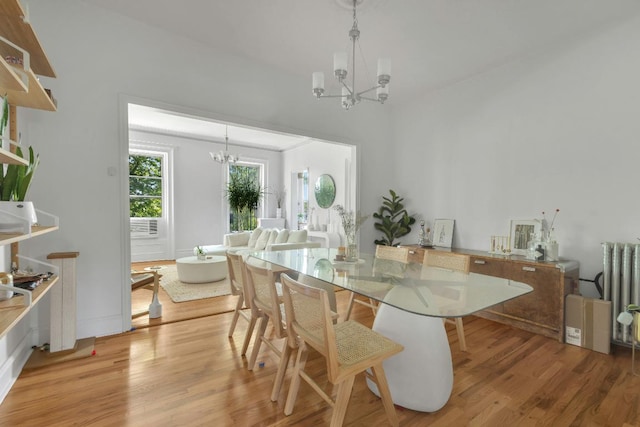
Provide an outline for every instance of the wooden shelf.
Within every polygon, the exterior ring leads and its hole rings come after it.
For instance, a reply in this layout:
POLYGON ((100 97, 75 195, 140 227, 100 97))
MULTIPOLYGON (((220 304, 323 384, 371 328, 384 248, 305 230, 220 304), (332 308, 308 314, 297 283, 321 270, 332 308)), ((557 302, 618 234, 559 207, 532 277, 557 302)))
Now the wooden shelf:
POLYGON ((32 291, 32 298, 33 298, 31 306, 24 306, 24 297, 21 295, 17 296, 5 301, 0 301, 0 339, 28 313, 35 305, 51 288, 59 279, 56 275, 47 281, 45 281, 32 291))
POLYGON ((52 111, 56 110, 55 103, 43 88, 36 75, 51 77, 57 77, 33 29, 29 23, 24 21, 25 12, 18 0, 3 0, 0 4, 0 36, 7 40, 0 42, 0 93, 3 97, 6 92, 10 104, 23 107, 52 111), (26 62, 24 51, 29 53, 29 70, 24 71, 22 65, 14 64, 7 62, 6 57, 14 57, 26 62), (18 49, 5 41, 8 41, 21 49, 18 49), (26 82, 21 78, 26 73, 26 82))
POLYGON ((4 59, 0 59, 0 86, 5 88, 7 90, 26 92, 27 91, 27 87, 18 74, 14 70, 14 68, 7 63, 4 59))
POLYGON ((28 166, 29 162, 28 160, 21 157, 11 152, 4 149, 0 148, 0 164, 10 164, 23 165, 28 166))
MULTIPOLYGON (((50 77, 57 77, 34 31, 30 24, 23 21, 25 13, 18 0, 3 0, 0 3, 0 35, 4 37, 23 49, 29 52, 30 56, 31 68, 35 74, 50 77)), ((7 56, 22 57, 22 55, 19 51, 8 45, 0 46, 0 54, 3 58, 7 56)))
MULTIPOLYGON (((8 102, 12 105, 50 111, 56 111, 56 106, 53 101, 46 92, 33 72, 34 71, 26 71, 29 78, 28 91, 12 90, 4 86, 5 82, 0 80, 0 93, 8 95, 8 102)), ((1 57, 0 61, 4 61, 1 57)))
POLYGON ((5 245, 22 241, 58 230, 60 228, 57 226, 33 226, 31 230, 31 234, 15 233, 0 233, 0 245, 5 245))

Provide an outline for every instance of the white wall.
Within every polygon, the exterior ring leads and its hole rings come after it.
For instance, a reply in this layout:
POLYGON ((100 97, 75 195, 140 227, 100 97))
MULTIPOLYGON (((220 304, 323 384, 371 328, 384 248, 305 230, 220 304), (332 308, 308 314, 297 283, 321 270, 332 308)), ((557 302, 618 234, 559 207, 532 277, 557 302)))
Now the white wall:
POLYGON ((508 235, 510 219, 540 219, 542 211, 560 210, 554 227, 559 240, 561 257, 578 260, 581 265, 581 278, 592 279, 602 268, 601 241, 637 242, 640 232, 638 224, 640 168, 640 122, 639 118, 640 86, 637 82, 640 71, 640 18, 636 17, 611 28, 599 29, 579 40, 572 40, 441 91, 423 96, 414 104, 395 111, 394 120, 398 145, 394 168, 399 189, 406 194, 408 203, 431 223, 436 218, 455 218, 454 247, 488 250, 490 235, 508 235))

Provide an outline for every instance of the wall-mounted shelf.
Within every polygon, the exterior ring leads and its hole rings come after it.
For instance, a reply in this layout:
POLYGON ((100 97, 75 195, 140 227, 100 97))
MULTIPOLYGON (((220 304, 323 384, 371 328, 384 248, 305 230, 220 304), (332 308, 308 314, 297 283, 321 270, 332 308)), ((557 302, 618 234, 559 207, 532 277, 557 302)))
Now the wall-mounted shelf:
POLYGON ((0 93, 8 95, 9 102, 13 105, 50 111, 56 111, 55 103, 43 87, 35 74, 51 77, 57 77, 39 41, 28 20, 28 16, 22 8, 18 0, 3 0, 0 6, 0 38, 4 39, 0 44, 0 93), (13 57, 24 61, 24 67, 7 63, 5 57, 13 57))
POLYGON ((31 233, 0 233, 0 245, 5 245, 22 241, 58 230, 60 228, 57 226, 33 226, 31 229, 31 233))
MULTIPOLYGON (((0 90, 2 94, 7 93, 10 104, 17 106, 37 109, 49 111, 56 111, 56 106, 54 102, 49 96, 38 80, 35 74, 31 70, 27 71, 22 71, 28 75, 28 91, 15 90, 11 90, 4 86, 4 81, 0 81, 0 90)), ((1 57, 0 61, 5 61, 1 57)))
MULTIPOLYGON (((55 78, 56 75, 33 29, 28 21, 26 23, 23 18, 26 14, 18 0, 3 0, 0 3, 0 35, 11 41, 25 50, 30 54, 31 68, 35 74, 55 78)), ((0 54, 3 58, 7 56, 22 57, 20 51, 9 46, 0 46, 0 54)))
POLYGON ((26 92, 28 89, 26 85, 15 71, 13 67, 8 64, 3 58, 0 62, 0 85, 8 90, 26 92))
POLYGON ((31 309, 51 288, 59 279, 57 276, 54 276, 41 284, 32 291, 32 301, 29 306, 25 305, 23 295, 16 296, 6 301, 0 301, 0 338, 2 338, 6 333, 10 329, 31 310, 31 309))
POLYGON ((29 162, 28 160, 21 157, 11 152, 4 149, 0 148, 0 164, 10 164, 23 165, 28 166, 29 162))

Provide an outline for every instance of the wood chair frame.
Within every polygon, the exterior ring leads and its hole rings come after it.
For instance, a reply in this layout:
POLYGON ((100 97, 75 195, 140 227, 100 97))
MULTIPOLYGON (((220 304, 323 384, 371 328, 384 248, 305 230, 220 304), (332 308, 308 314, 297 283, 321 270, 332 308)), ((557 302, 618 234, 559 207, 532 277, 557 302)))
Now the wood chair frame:
POLYGON ((241 350, 241 355, 244 356, 247 350, 258 318, 252 314, 250 303, 250 299, 246 297, 245 293, 246 271, 243 256, 235 253, 228 252, 226 254, 231 294, 238 297, 237 303, 234 309, 234 314, 229 329, 228 336, 232 338, 239 316, 249 322, 241 350))
MULTIPOLYGON (((408 263, 409 253, 409 248, 403 247, 388 246, 382 245, 377 245, 375 255, 376 259, 381 259, 400 262, 404 263, 408 263)), ((371 308, 374 316, 377 314, 378 303, 374 300, 368 297, 368 301, 356 297, 356 293, 351 292, 349 299, 345 319, 349 320, 353 307, 355 303, 371 308)))
MULTIPOLYGON (((423 264, 427 266, 442 268, 454 271, 458 271, 469 275, 470 265, 470 255, 434 250, 425 250, 423 260, 423 264)), ((455 325, 461 351, 467 351, 466 339, 465 338, 463 320, 459 317, 454 318, 447 318, 443 319, 444 322, 455 325)))
POLYGON ((287 338, 281 306, 281 296, 276 285, 276 274, 267 266, 260 266, 245 262, 246 275, 245 288, 251 300, 251 309, 254 316, 259 319, 258 331, 256 335, 248 364, 248 369, 253 371, 262 342, 278 357, 279 363, 271 394, 271 400, 276 402, 283 384, 292 349, 285 340, 281 348, 277 346, 275 341, 287 338), (266 330, 270 320, 275 338, 270 340, 266 335, 266 330))
POLYGON ((344 421, 356 374, 363 373, 376 384, 387 416, 392 426, 398 426, 399 422, 382 365, 383 361, 403 350, 402 346, 362 325, 354 321, 347 321, 334 324, 326 290, 307 286, 283 274, 281 278, 283 286, 283 298, 286 312, 288 339, 294 343, 290 347, 299 347, 284 412, 286 416, 292 413, 299 390, 301 379, 310 385, 333 409, 330 426, 341 426, 344 421), (329 382, 337 386, 337 393, 334 399, 314 381, 304 369, 310 346, 325 357, 329 382))

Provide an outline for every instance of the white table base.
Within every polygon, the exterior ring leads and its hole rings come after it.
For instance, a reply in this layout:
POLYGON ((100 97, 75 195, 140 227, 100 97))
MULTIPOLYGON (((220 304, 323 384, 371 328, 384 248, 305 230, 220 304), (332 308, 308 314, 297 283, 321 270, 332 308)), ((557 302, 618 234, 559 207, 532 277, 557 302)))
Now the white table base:
MULTIPOLYGON (((450 348, 442 318, 418 315, 401 310, 386 304, 380 304, 373 325, 374 330, 404 346, 404 351, 384 361, 383 365, 394 404, 408 409, 425 412, 434 412, 442 408, 448 401, 453 387, 453 370, 450 348)), ((376 384, 367 379, 368 385, 372 392, 379 396, 376 384)))

